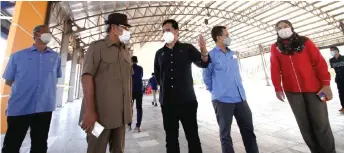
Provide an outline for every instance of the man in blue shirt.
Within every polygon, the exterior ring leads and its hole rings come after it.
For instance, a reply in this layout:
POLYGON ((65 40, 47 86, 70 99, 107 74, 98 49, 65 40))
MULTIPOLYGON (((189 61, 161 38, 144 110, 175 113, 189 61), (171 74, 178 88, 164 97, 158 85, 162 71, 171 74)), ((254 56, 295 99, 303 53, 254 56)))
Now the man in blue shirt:
POLYGON ((11 55, 3 76, 8 86, 11 86, 11 92, 6 113, 7 117, 8 129, 5 136, 2 151, 4 153, 19 153, 21 145, 25 137, 29 127, 30 127, 31 144, 31 153, 47 153, 47 142, 52 114, 56 107, 56 87, 57 81, 62 75, 60 67, 61 61, 59 54, 46 46, 52 38, 49 27, 45 25, 39 25, 34 28, 33 32, 34 44, 30 47, 14 53, 11 55))
POLYGON ((152 106, 153 104, 156 108, 157 104, 156 95, 158 88, 158 84, 156 79, 154 73, 152 73, 152 77, 149 79, 149 83, 148 83, 150 86, 152 90, 153 94, 153 99, 152 106))
POLYGON ((245 148, 247 153, 259 153, 254 131, 252 119, 252 114, 248 104, 246 101, 246 95, 243 86, 239 70, 238 60, 236 54, 226 47, 230 45, 231 40, 225 26, 215 26, 211 32, 213 40, 216 42, 216 47, 208 53, 212 61, 207 68, 204 69, 203 73, 203 77, 206 87, 212 94, 213 107, 214 107, 218 123, 220 127, 220 136, 222 151, 222 153, 234 153, 233 145, 230 133, 233 115, 235 116, 242 136, 245 148))
MULTIPOLYGON (((133 68, 134 73, 132 76, 132 82, 133 86, 132 91, 132 102, 134 103, 135 99, 136 101, 137 117, 137 121, 136 126, 134 130, 138 131, 138 132, 142 131, 140 129, 142 118, 143 112, 142 107, 143 89, 143 84, 142 80, 143 76, 143 68, 137 64, 138 62, 137 56, 133 56, 131 59, 133 64, 132 68, 133 68)), ((129 123, 128 126, 129 126, 129 130, 131 130, 131 123, 129 123)))

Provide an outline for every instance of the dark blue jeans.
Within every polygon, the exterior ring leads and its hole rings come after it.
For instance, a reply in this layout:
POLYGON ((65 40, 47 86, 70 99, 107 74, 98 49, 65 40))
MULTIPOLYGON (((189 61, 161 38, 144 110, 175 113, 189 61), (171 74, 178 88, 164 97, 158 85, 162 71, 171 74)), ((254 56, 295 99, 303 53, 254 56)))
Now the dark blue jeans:
POLYGON ((249 153, 259 153, 258 146, 257 147, 256 137, 254 133, 254 130, 251 111, 246 101, 241 102, 237 103, 225 103, 217 101, 213 101, 213 106, 215 110, 217 121, 220 128, 220 136, 222 151, 222 153, 234 153, 233 144, 231 137, 231 128, 233 116, 236 118, 244 144, 246 152, 249 153))
MULTIPOLYGON (((143 94, 140 92, 133 92, 132 95, 132 99, 133 97, 132 101, 134 104, 134 100, 136 102, 137 116, 137 120, 136 127, 140 127, 141 126, 142 116, 143 116, 142 103, 143 94)), ((132 123, 129 123, 128 126, 131 126, 132 123)))

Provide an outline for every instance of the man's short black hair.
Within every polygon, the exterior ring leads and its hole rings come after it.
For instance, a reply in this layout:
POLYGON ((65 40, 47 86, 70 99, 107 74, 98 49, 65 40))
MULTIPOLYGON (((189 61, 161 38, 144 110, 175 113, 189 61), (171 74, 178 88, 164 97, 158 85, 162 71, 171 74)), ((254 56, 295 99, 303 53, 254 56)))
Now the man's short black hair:
POLYGON ((131 59, 133 63, 137 63, 138 61, 137 56, 132 56, 131 59))
POLYGON ((227 28, 224 26, 214 26, 211 32, 212 38, 216 43, 217 41, 217 36, 222 36, 223 34, 223 30, 227 28))
POLYGON ((36 32, 40 32, 41 28, 48 27, 49 29, 49 26, 45 25, 37 25, 33 30, 33 39, 35 39, 35 34, 36 32))
POLYGON ((179 30, 179 26, 176 20, 172 19, 167 19, 169 20, 165 20, 162 25, 163 26, 166 24, 171 24, 174 29, 179 30))
POLYGON ((331 49, 329 50, 336 50, 338 53, 339 51, 338 47, 334 46, 333 46, 329 48, 331 49))
POLYGON ((154 74, 155 73, 150 74, 153 76, 154 74))

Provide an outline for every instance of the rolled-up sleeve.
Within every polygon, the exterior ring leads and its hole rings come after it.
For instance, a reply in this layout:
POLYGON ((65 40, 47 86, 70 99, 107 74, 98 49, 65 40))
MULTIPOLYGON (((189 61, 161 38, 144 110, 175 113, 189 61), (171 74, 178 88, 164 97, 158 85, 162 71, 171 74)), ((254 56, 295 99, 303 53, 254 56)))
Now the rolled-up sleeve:
POLYGON ((211 59, 209 55, 208 56, 208 61, 206 62, 203 61, 201 57, 202 56, 200 52, 192 45, 190 43, 189 48, 190 49, 189 56, 190 59, 197 67, 202 68, 207 68, 208 64, 211 63, 211 59))
POLYGON ((206 89, 211 92, 212 90, 212 81, 213 67, 212 63, 209 63, 208 67, 203 69, 203 79, 206 86, 206 89))
POLYGON ((86 53, 83 67, 82 76, 87 74, 92 76, 93 77, 95 76, 100 62, 100 52, 97 48, 95 43, 91 43, 91 44, 86 53))
POLYGON ((14 60, 14 55, 13 53, 10 57, 7 65, 3 75, 3 78, 8 81, 14 81, 15 79, 16 68, 14 60))

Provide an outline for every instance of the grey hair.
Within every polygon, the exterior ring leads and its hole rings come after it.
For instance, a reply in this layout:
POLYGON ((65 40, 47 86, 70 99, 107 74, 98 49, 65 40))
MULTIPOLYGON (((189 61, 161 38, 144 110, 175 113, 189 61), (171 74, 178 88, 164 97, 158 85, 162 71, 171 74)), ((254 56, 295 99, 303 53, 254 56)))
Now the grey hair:
POLYGON ((33 30, 33 37, 35 40, 35 34, 36 32, 40 32, 40 29, 44 27, 49 27, 46 25, 37 25, 33 30))

